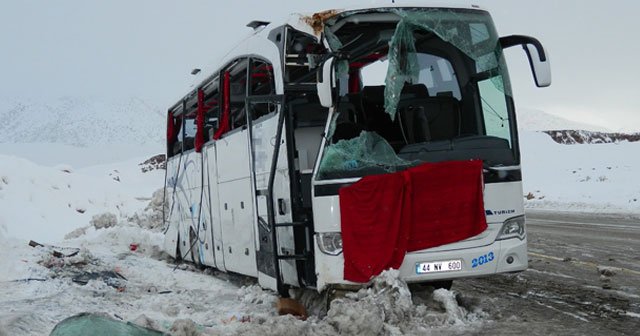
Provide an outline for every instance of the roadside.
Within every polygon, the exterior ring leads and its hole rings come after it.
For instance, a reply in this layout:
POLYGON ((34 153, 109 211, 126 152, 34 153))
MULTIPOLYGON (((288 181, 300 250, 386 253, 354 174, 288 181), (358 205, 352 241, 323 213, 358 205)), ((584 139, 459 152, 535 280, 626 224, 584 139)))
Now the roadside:
POLYGON ((492 317, 491 322, 484 325, 477 334, 582 335, 635 335, 640 321, 640 222, 637 215, 617 214, 594 214, 542 211, 527 211, 529 254, 529 269, 519 274, 462 280, 454 283, 453 290, 474 294, 480 302, 480 307, 492 317))

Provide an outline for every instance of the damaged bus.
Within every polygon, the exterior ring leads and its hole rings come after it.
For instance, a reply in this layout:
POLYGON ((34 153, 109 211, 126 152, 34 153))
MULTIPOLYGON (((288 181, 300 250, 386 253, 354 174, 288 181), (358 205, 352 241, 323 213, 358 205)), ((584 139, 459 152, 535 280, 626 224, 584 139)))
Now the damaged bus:
POLYGON ((224 271, 256 277, 260 285, 286 296, 290 287, 325 289, 363 285, 385 269, 394 268, 407 283, 426 283, 525 270, 528 262, 516 112, 503 50, 515 46, 523 47, 538 88, 550 85, 551 78, 548 57, 538 39, 519 35, 499 37, 489 13, 478 6, 426 7, 423 2, 418 6, 391 4, 375 7, 325 11, 308 16, 294 15, 282 23, 254 21, 247 25, 254 31, 213 69, 201 72, 205 77, 168 110, 165 236, 164 250, 172 256, 224 271))

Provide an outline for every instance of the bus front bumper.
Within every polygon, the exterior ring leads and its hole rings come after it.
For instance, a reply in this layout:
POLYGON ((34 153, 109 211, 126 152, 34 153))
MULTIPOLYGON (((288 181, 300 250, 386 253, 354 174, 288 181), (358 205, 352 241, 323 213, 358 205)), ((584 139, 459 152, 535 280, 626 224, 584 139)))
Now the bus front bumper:
MULTIPOLYGON (((409 283, 417 283, 444 280, 451 280, 468 277, 478 277, 502 273, 507 273, 523 271, 528 267, 527 246, 526 236, 523 241, 517 238, 495 241, 489 245, 463 249, 431 252, 427 250, 407 253, 403 262, 399 269, 399 278, 409 283), (441 270, 449 268, 446 264, 459 262, 459 268, 456 264, 453 270, 441 270)), ((321 291, 328 286, 337 285, 364 285, 344 280, 344 255, 333 256, 321 253, 316 245, 317 290, 321 291)))

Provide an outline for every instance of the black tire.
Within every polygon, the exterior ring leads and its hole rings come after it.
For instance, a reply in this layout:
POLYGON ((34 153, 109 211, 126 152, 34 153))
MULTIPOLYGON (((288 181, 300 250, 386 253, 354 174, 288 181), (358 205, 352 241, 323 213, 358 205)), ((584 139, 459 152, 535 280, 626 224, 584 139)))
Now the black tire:
POLYGON ((449 290, 452 288, 453 280, 442 280, 438 281, 429 282, 421 283, 415 283, 409 284, 409 287, 411 291, 422 291, 432 289, 430 290, 444 289, 449 290))
POLYGON ((435 289, 444 289, 449 290, 452 288, 453 280, 441 280, 443 281, 438 281, 427 284, 431 286, 435 289))

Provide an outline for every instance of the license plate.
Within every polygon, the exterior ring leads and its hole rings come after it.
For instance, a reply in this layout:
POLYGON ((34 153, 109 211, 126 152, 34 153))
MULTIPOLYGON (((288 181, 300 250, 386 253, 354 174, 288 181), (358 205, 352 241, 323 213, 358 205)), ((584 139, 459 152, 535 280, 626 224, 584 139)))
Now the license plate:
POLYGON ((420 263, 416 264, 416 273, 419 274, 432 273, 454 271, 458 271, 462 270, 462 260, 449 260, 447 261, 430 262, 420 263))

